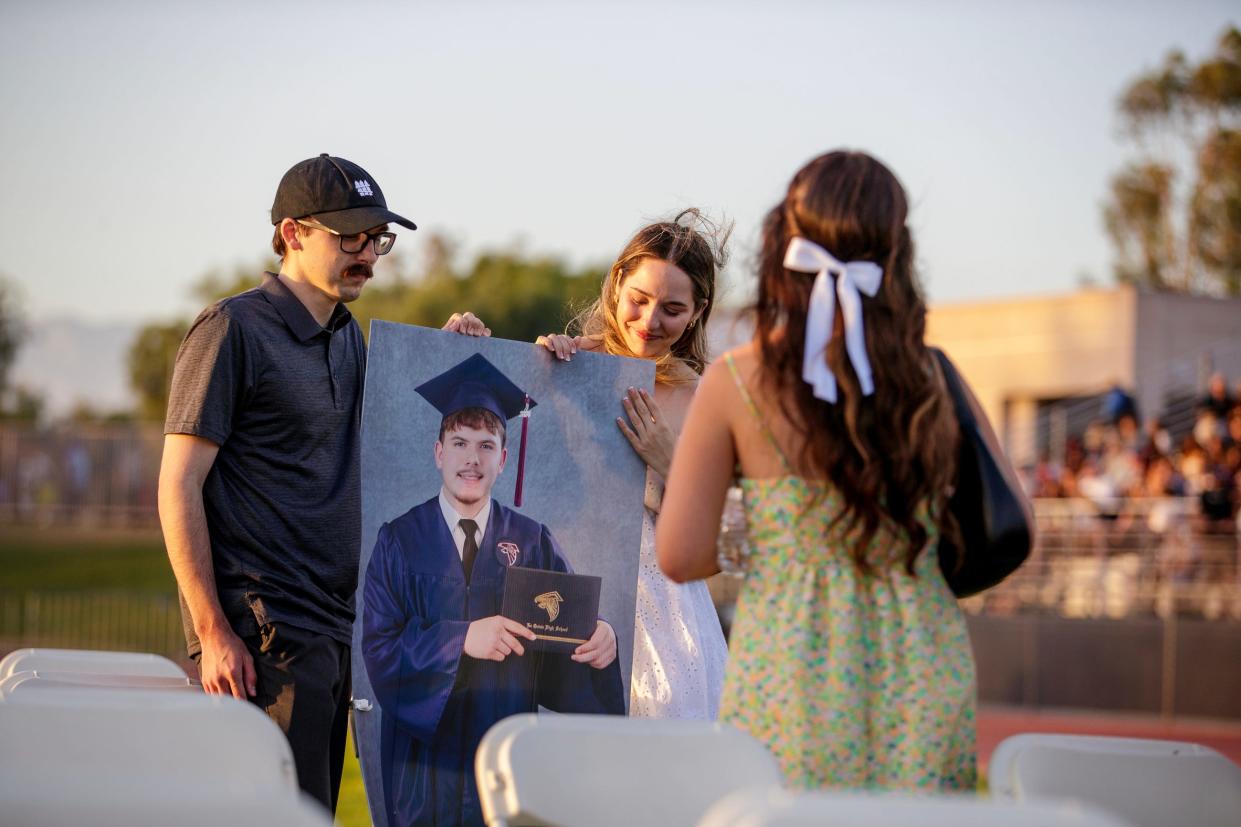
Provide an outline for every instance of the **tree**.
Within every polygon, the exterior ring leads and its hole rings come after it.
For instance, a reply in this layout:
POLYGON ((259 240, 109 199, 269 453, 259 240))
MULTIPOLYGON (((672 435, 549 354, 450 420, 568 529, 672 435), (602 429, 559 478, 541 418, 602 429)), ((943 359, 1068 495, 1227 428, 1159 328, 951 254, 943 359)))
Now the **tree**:
POLYGON ((191 289, 192 295, 205 306, 218 300, 258 286, 261 282, 262 272, 278 272, 280 264, 278 259, 268 254, 253 265, 237 264, 228 271, 213 269, 199 277, 191 289))
POLYGON ((25 326, 18 300, 17 289, 6 277, 0 274, 0 398, 3 398, 9 387, 9 374, 25 334, 25 326))
POLYGON ((371 317, 438 328, 454 312, 470 310, 487 323, 496 337, 532 342, 540 334, 563 329, 574 310, 597 295, 604 271, 595 267, 574 271, 556 257, 527 255, 519 249, 481 252, 467 270, 455 267, 455 245, 445 239, 432 235, 421 269, 410 277, 372 285, 351 308, 366 330, 371 317))
POLYGON ((130 384, 138 399, 138 412, 141 419, 160 421, 164 419, 176 353, 188 329, 188 322, 178 320, 164 323, 149 324, 140 329, 128 352, 128 368, 130 384))
POLYGON ((1139 153, 1112 179, 1110 197, 1104 208, 1105 225, 1118 254, 1114 272, 1119 280, 1164 289, 1241 296, 1241 32, 1233 26, 1222 34, 1212 55, 1193 66, 1180 51, 1169 52, 1160 68, 1137 77, 1121 95, 1117 107, 1124 128, 1139 153))
MULTIPOLYGON (((131 344, 127 356, 127 364, 131 388, 138 399, 138 414, 141 419, 159 421, 164 420, 176 354, 190 324, 188 318, 148 324, 142 327, 131 344)), ((222 298, 251 288, 259 283, 258 274, 266 270, 277 270, 279 265, 268 255, 255 266, 236 265, 229 271, 215 269, 207 272, 197 280, 191 290, 192 294, 205 305, 222 298)))
MULTIPOLYGON (((467 269, 457 268, 458 245, 442 235, 431 234, 421 246, 418 262, 407 269, 406 260, 390 254, 360 298, 348 306, 367 335, 371 318, 439 328, 452 313, 469 309, 485 321, 497 337, 533 342, 539 334, 563 329, 574 310, 597 296, 604 271, 589 267, 574 271, 556 257, 527 255, 520 248, 480 253, 467 269)), ((141 418, 163 420, 176 353, 190 323, 187 319, 143 326, 130 348, 128 362, 131 385, 138 399, 141 418)), ((198 280, 193 289, 194 295, 205 304, 256 286, 258 272, 279 268, 267 259, 258 266, 237 266, 229 272, 211 271, 198 280)))

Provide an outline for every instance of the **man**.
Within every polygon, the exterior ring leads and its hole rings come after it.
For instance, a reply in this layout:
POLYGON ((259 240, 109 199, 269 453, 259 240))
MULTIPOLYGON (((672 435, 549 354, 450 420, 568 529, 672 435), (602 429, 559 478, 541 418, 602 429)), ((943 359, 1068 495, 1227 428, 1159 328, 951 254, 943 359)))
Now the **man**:
MULTIPOLYGON (((350 691, 350 644, 360 536, 359 425, 365 350, 359 326, 344 305, 359 297, 379 256, 389 252, 395 240, 390 223, 416 230, 414 223, 389 210, 377 182, 357 164, 325 154, 294 165, 280 181, 272 208, 273 248, 282 259, 279 274, 266 273, 259 287, 217 302, 198 315, 178 353, 169 400, 159 487, 159 509, 167 550, 180 589, 189 654, 197 660, 204 690, 251 700, 266 711, 288 736, 302 788, 334 812, 342 765, 350 691)), ((455 315, 445 328, 478 335, 489 333, 471 314, 455 315)))
POLYGON ((498 720, 543 706, 557 711, 624 714, 624 700, 613 628, 599 620, 592 637, 568 654, 529 650, 534 634, 521 623, 500 615, 507 569, 516 566, 566 572, 570 569, 548 527, 492 500, 491 491, 507 460, 505 421, 528 409, 526 395, 478 353, 416 389, 443 415, 433 455, 443 483, 439 494, 382 527, 365 576, 362 645, 367 671, 382 711, 380 754, 387 816, 389 824, 483 824, 473 769, 476 750, 484 733, 498 720))

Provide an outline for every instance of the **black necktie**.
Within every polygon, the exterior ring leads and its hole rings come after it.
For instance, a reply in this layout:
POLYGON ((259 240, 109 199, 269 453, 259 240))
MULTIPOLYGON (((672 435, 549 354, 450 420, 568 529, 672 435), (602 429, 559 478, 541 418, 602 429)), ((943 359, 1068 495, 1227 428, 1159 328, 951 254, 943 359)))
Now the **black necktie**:
POLYGON ((478 547, 476 536, 478 525, 473 519, 460 519, 459 524, 465 534, 465 541, 463 547, 463 555, 462 559, 466 581, 469 582, 478 547))

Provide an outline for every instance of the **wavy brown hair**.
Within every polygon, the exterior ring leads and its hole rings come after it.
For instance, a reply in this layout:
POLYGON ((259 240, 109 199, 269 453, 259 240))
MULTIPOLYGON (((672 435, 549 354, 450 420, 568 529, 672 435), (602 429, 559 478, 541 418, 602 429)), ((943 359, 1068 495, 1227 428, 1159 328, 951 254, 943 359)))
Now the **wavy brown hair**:
POLYGON ((659 259, 674 265, 687 274, 693 285, 694 309, 702 311, 695 323, 672 346, 669 354, 656 361, 656 381, 662 383, 679 383, 694 380, 695 376, 686 376, 683 365, 700 375, 705 369, 708 357, 707 323, 715 300, 717 274, 726 262, 725 247, 732 228, 716 226, 693 207, 680 212, 673 220, 653 223, 643 227, 627 242, 603 280, 600 297, 570 322, 570 329, 601 341, 604 351, 612 355, 635 356, 626 345, 617 320, 617 308, 623 282, 647 259, 659 259))
POLYGON ((800 441, 800 467, 831 482, 841 493, 845 508, 833 519, 860 533, 852 555, 862 570, 869 568, 868 546, 882 525, 907 539, 904 565, 909 572, 930 537, 919 515, 928 506, 931 518, 954 537, 957 530, 944 506, 956 472, 958 429, 952 405, 924 342, 926 308, 914 270, 914 245, 906 223, 908 207, 903 186, 886 166, 862 152, 835 151, 813 159, 794 175, 784 199, 765 218, 759 264, 759 291, 754 311, 765 376, 800 441), (800 236, 820 245, 841 261, 872 261, 884 269, 878 295, 862 298, 866 345, 873 371, 875 394, 864 398, 841 336, 834 332, 824 356, 837 380, 839 393, 836 405, 818 399, 801 377, 807 310, 814 276, 787 270, 782 264, 790 239, 800 236))

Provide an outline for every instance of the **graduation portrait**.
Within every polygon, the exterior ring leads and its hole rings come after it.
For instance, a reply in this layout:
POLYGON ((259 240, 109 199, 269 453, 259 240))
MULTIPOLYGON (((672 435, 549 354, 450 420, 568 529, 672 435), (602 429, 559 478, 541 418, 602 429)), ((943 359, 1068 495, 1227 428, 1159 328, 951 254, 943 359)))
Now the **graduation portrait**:
POLYGON ((652 388, 655 368, 641 360, 586 353, 568 363, 536 345, 377 321, 372 324, 362 409, 362 547, 353 652, 355 733, 374 824, 482 823, 473 771, 476 748, 486 730, 503 718, 526 712, 625 714, 629 691, 645 468, 615 424, 618 404, 629 388, 652 388))

